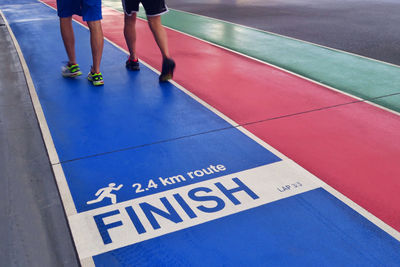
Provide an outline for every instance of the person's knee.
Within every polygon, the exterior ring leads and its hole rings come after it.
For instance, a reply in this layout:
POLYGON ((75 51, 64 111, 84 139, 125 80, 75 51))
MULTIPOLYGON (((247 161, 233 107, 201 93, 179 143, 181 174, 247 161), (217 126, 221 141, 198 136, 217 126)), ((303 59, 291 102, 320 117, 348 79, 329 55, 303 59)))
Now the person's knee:
POLYGON ((61 17, 59 18, 60 22, 61 25, 65 25, 70 24, 72 25, 72 16, 70 17, 61 17))
POLYGON ((150 17, 147 17, 148 21, 148 23, 151 29, 155 29, 161 27, 162 27, 161 22, 161 16, 154 16, 150 17))
POLYGON ((101 20, 97 20, 95 21, 87 21, 88 26, 90 30, 97 30, 101 29, 101 20))
POLYGON ((126 14, 124 15, 125 25, 130 25, 134 26, 136 22, 136 13, 132 13, 131 15, 126 15, 126 14))
POLYGON ((68 17, 59 17, 60 21, 72 21, 72 16, 68 17))

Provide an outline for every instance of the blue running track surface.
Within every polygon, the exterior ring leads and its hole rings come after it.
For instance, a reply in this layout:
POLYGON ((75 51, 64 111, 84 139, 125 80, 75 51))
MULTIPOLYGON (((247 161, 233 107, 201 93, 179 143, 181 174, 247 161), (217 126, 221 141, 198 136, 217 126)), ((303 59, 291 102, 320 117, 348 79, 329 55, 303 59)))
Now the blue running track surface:
MULTIPOLYGON (((16 37, 28 66, 60 161, 53 164, 62 167, 67 187, 59 183, 60 191, 69 193, 73 203, 69 203, 62 192, 64 204, 72 205, 76 211, 67 213, 71 229, 82 265, 111 266, 285 266, 400 266, 400 242, 376 226, 330 193, 318 179, 272 148, 231 124, 171 83, 158 83, 158 74, 142 63, 140 72, 126 71, 124 64, 127 54, 109 42, 105 42, 102 67, 105 83, 103 87, 93 87, 84 75, 71 80, 61 77, 60 69, 66 56, 60 35, 56 11, 37 1, 0 1, 0 6, 16 37)), ((83 72, 89 70, 91 62, 88 30, 80 24, 74 23, 78 61, 83 72)))

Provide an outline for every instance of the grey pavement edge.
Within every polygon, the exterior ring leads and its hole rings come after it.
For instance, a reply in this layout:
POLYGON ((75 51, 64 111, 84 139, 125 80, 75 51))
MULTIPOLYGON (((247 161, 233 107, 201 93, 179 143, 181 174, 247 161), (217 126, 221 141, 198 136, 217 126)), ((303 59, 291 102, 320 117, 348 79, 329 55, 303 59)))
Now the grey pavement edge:
POLYGON ((44 144, 39 126, 30 97, 24 73, 11 37, 1 15, 0 18, 0 62, 2 67, 0 73, 0 186, 1 190, 0 199, 0 266, 79 266, 77 257, 50 163, 44 144))

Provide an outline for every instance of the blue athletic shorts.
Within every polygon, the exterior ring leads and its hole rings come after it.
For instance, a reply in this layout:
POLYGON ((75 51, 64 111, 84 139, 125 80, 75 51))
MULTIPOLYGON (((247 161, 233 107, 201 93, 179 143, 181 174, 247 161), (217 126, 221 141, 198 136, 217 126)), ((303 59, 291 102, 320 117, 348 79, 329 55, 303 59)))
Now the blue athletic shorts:
POLYGON ((94 21, 102 19, 101 0, 57 0, 57 8, 58 16, 62 18, 69 17, 75 14, 81 16, 84 21, 94 21))

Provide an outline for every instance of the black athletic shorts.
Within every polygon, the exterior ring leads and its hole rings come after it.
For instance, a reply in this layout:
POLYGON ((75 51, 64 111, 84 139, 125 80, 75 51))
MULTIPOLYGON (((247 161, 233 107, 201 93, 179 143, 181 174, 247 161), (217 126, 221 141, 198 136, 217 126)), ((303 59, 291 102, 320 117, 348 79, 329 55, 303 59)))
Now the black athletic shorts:
POLYGON ((145 10, 147 16, 157 16, 167 12, 168 10, 164 0, 122 0, 122 4, 125 12, 128 16, 139 11, 139 3, 141 2, 145 10))

